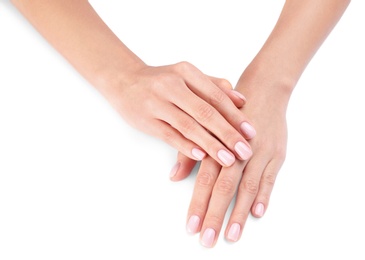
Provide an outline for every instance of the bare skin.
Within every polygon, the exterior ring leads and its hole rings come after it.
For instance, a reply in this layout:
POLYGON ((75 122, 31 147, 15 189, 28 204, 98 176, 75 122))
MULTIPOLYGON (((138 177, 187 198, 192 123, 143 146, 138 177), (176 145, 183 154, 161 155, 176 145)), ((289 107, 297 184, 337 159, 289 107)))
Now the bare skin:
POLYGON ((306 66, 344 12, 350 0, 287 0, 277 24, 262 49, 242 75, 234 91, 226 80, 207 76, 191 64, 185 62, 159 67, 148 66, 119 40, 100 18, 86 0, 12 0, 12 2, 45 38, 100 92, 131 125, 142 131, 160 138, 180 151, 178 161, 171 174, 171 179, 177 181, 187 176, 198 159, 203 160, 197 176, 197 180, 188 214, 188 231, 192 233, 201 232, 201 243, 208 248, 214 246, 221 230, 224 216, 233 197, 237 193, 237 200, 225 232, 225 237, 231 241, 237 241, 241 235, 247 217, 250 213, 259 218, 265 213, 277 174, 284 160, 286 149, 286 123, 285 114, 290 95, 306 66), (247 96, 247 104, 243 107, 245 100, 247 96))
POLYGON ((148 66, 126 46, 122 42, 106 25, 86 0, 37 0, 33 1, 13 0, 12 2, 43 36, 101 93, 130 125, 142 131, 161 139, 181 152, 188 157, 195 160, 201 160, 207 155, 215 159, 220 165, 228 167, 234 163, 236 159, 247 160, 252 154, 250 146, 246 139, 254 136, 255 132, 248 119, 238 108, 244 104, 245 99, 241 94, 231 89, 231 85, 227 80, 210 77, 204 74, 192 64, 185 62, 158 67, 148 66))
MULTIPOLYGON (((216 244, 228 206, 236 194, 236 201, 224 233, 225 238, 229 241, 236 242, 241 236, 246 220, 250 213, 256 217, 262 217, 267 209, 276 177, 285 159, 287 142, 286 111, 290 96, 303 71, 314 55, 341 17, 350 2, 349 0, 310 0, 306 1, 296 0, 287 0, 276 25, 266 42, 255 58, 243 73, 235 89, 246 96, 248 102, 241 109, 251 120, 258 134, 250 142, 254 155, 247 161, 238 161, 228 168, 223 168, 209 157, 203 160, 197 175, 194 190, 187 217, 187 230, 191 233, 200 232, 200 239, 203 246, 212 247, 216 244)), ((178 161, 170 175, 173 181, 181 180, 191 173, 194 162, 179 153, 178 161)))

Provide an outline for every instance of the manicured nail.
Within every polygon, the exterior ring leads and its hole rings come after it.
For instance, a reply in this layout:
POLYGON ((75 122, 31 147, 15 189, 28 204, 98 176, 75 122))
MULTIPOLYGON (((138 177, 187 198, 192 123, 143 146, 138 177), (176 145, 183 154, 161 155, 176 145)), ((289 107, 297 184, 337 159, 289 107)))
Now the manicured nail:
POLYGON ((264 214, 264 205, 261 203, 257 203, 256 207, 255 208, 255 215, 258 217, 262 217, 264 214))
POLYGON ((245 101, 246 101, 246 99, 244 95, 243 95, 239 92, 235 90, 231 90, 233 94, 237 96, 239 98, 245 101))
POLYGON ((243 160, 247 160, 248 159, 252 156, 252 152, 251 150, 245 143, 241 142, 237 142, 234 148, 235 148, 235 150, 243 160))
POLYGON ((253 138, 256 134, 256 130, 248 123, 247 122, 243 122, 241 125, 241 129, 243 133, 244 132, 249 139, 253 138))
POLYGON ((206 156, 206 153, 199 149, 195 148, 192 149, 192 154, 196 159, 200 161, 201 160, 206 156))
POLYGON ((225 150, 219 150, 217 155, 221 162, 226 166, 230 166, 234 163, 235 159, 235 157, 231 154, 225 150))
POLYGON ((238 241, 239 236, 240 232, 240 225, 237 223, 233 223, 235 224, 232 224, 229 230, 227 237, 227 239, 234 242, 238 241))
POLYGON ((215 236, 215 230, 211 228, 207 228, 204 232, 204 233, 201 239, 201 244, 206 247, 212 247, 214 242, 215 236))
POLYGON ((177 162, 171 170, 169 176, 171 178, 173 178, 177 173, 180 166, 180 162, 177 162))
POLYGON ((190 217, 187 224, 186 229, 189 234, 194 234, 198 232, 198 228, 200 223, 200 218, 198 216, 194 215, 190 217))

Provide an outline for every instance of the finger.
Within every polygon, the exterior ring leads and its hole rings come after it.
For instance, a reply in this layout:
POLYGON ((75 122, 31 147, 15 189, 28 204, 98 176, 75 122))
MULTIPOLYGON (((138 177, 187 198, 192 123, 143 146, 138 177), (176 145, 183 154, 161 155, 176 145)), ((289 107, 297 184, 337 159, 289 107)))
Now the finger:
POLYGON ((222 90, 233 90, 233 86, 232 85, 228 80, 221 78, 219 78, 207 75, 210 80, 215 84, 222 90))
POLYGON ((202 245, 206 247, 213 247, 215 244, 220 233, 226 212, 233 198, 240 181, 242 175, 240 174, 244 166, 245 162, 237 160, 235 164, 228 168, 222 168, 221 172, 220 172, 212 191, 211 197, 209 202, 209 206, 207 210, 201 230, 200 240, 202 245))
POLYGON ((246 102, 246 99, 244 95, 239 92, 235 90, 233 90, 232 86, 229 81, 225 79, 208 76, 210 80, 224 92, 231 100, 237 108, 239 108, 243 107, 246 102))
POLYGON ((252 153, 250 146, 240 133, 213 107, 197 96, 187 88, 177 87, 175 93, 174 92, 175 98, 171 102, 177 105, 181 110, 186 112, 191 117, 189 118, 181 114, 173 114, 166 110, 165 117, 165 121, 170 123, 186 137, 194 142, 204 149, 207 153, 222 164, 222 166, 231 166, 235 160, 235 156, 243 160, 246 160, 251 157, 252 153), (205 129, 209 130, 213 135, 209 134, 205 129), (206 134, 202 133, 203 128, 206 134), (186 98, 181 99, 182 95, 186 98), (231 150, 234 154, 228 151, 231 150), (189 103, 187 104, 187 99, 189 103))
POLYGON ((235 205, 232 212, 225 232, 225 236, 228 241, 234 242, 238 241, 242 233, 243 228, 248 217, 253 203, 256 197, 259 187, 260 180, 263 172, 269 160, 266 158, 257 154, 247 163, 244 169, 242 179, 238 188, 235 205))
POLYGON ((265 169, 263 174, 262 175, 260 182, 259 190, 252 207, 251 210, 251 214, 254 216, 259 218, 263 216, 267 209, 269 202, 270 197, 275 183, 276 178, 281 167, 284 161, 285 160, 277 159, 272 159, 265 169))
POLYGON ((154 123, 149 131, 152 135, 156 136, 188 157, 193 160, 201 161, 206 155, 206 152, 196 144, 182 135, 182 134, 173 127, 165 122, 157 119, 155 119, 154 123))
MULTIPOLYGON (((190 140, 195 143, 200 147, 223 166, 227 167, 233 164, 235 160, 235 155, 223 144, 206 130, 203 126, 196 122, 194 118, 191 117, 172 104, 160 114, 162 120, 169 123, 172 127, 178 130, 185 138, 190 140)), ((243 142, 245 141, 247 144, 247 141, 242 138, 242 135, 237 137, 244 140, 243 141, 239 140, 237 143, 239 142, 237 150, 247 158, 252 154, 250 149, 243 142)), ((200 157, 200 150, 199 153, 193 153, 197 158, 195 159, 200 160, 204 158, 200 157)), ((228 123, 225 126, 232 129, 230 132, 236 132, 228 123)), ((197 98, 193 93, 191 99, 197 98)), ((231 140, 227 140, 227 142, 234 142, 232 137, 231 140)), ((181 151, 186 155, 183 149, 179 151, 181 151)), ((188 157, 193 158, 189 154, 188 157)), ((201 103, 205 101, 200 100, 201 103)), ((170 139, 170 143, 172 142, 170 139)))
MULTIPOLYGON (((239 132, 236 132, 243 134, 245 138, 250 139, 254 137, 256 133, 248 119, 234 104, 230 98, 204 74, 194 66, 188 63, 181 63, 176 67, 178 73, 180 73, 185 80, 185 82, 190 89, 194 93, 199 97, 200 97, 217 110, 222 117, 239 132)), ((220 122, 221 119, 217 118, 216 114, 211 114, 213 120, 206 122, 198 122, 201 123, 206 123, 203 125, 218 137, 222 138, 219 134, 220 128, 216 128, 215 122, 220 122)), ((195 116, 199 117, 199 113, 202 112, 200 103, 197 103, 198 107, 194 107, 194 111, 189 111, 189 114, 196 118, 195 116), (198 115, 193 112, 198 110, 198 115)), ((206 119, 209 114, 205 113, 211 110, 204 110, 202 119, 206 119)), ((181 109, 187 111, 185 107, 181 109)))
POLYGON ((177 162, 172 169, 170 173, 170 179, 173 181, 179 181, 189 176, 197 162, 197 161, 190 158, 186 156, 180 152, 178 152, 177 161, 177 162))
POLYGON ((212 190, 215 182, 218 176, 221 167, 212 157, 208 157, 202 161, 201 165, 197 174, 193 193, 188 212, 186 228, 188 233, 193 234, 199 232, 205 215, 208 207, 212 190))

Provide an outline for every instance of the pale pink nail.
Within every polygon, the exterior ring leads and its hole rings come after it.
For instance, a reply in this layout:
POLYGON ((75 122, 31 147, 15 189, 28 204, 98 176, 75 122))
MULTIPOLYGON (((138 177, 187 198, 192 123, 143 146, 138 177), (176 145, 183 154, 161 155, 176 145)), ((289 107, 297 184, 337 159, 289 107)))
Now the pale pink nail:
POLYGON ((194 215, 190 217, 187 224, 186 229, 189 234, 194 234, 198 232, 198 228, 200 223, 200 218, 198 216, 194 215))
POLYGON ((241 142, 237 142, 235 146, 235 150, 243 160, 247 160, 248 159, 252 156, 252 152, 251 150, 245 143, 241 142))
POLYGON ((240 225, 237 223, 233 223, 235 224, 232 224, 229 230, 227 237, 227 239, 234 242, 238 241, 239 236, 240 232, 240 225))
POLYGON ((206 153, 199 149, 195 148, 192 149, 192 154, 196 159, 200 161, 201 160, 206 156, 206 153))
POLYGON ((171 179, 172 178, 177 174, 177 173, 180 166, 180 162, 177 162, 171 170, 169 175, 171 179))
POLYGON ((248 123, 247 122, 243 122, 241 125, 241 129, 244 134, 245 132, 245 134, 249 140, 250 139, 253 138, 256 134, 256 130, 248 123))
POLYGON ((239 92, 235 90, 231 90, 233 94, 237 96, 239 98, 245 101, 246 101, 246 99, 244 95, 243 95, 239 92))
POLYGON ((218 157, 222 163, 226 166, 230 166, 234 163, 235 159, 235 157, 231 154, 225 150, 219 150, 217 154, 218 157))
POLYGON ((214 242, 215 236, 215 230, 211 228, 207 228, 204 232, 204 233, 201 239, 201 244, 206 247, 212 247, 214 242))
POLYGON ((255 209, 255 215, 258 217, 262 217, 264 214, 264 205, 261 203, 257 203, 255 209))

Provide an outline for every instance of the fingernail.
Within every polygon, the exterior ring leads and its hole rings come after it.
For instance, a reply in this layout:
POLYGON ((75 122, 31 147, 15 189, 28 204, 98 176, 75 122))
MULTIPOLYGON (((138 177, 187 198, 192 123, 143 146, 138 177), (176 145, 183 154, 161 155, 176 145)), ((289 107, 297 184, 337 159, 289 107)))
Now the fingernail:
POLYGON ((201 160, 205 157, 206 153, 199 149, 195 148, 192 149, 192 154, 196 159, 200 161, 201 160))
POLYGON ((246 101, 246 99, 244 95, 243 95, 239 92, 235 90, 231 90, 233 94, 237 96, 239 98, 245 101, 246 101))
POLYGON ((237 142, 234 148, 235 148, 235 150, 243 160, 247 160, 248 159, 252 156, 252 152, 251 150, 245 143, 241 142, 237 142))
POLYGON ((171 170, 169 176, 171 178, 173 178, 177 173, 180 166, 180 162, 177 162, 171 170))
POLYGON ((245 122, 244 121, 241 125, 241 130, 246 134, 249 139, 253 138, 256 134, 256 132, 254 128, 249 123, 245 122))
POLYGON ((240 232, 240 225, 237 223, 233 223, 235 224, 232 224, 229 230, 227 237, 227 239, 234 242, 238 241, 239 236, 240 232))
POLYGON ((186 229, 189 234, 194 234, 198 232, 199 222, 200 224, 200 218, 198 216, 194 215, 190 217, 187 224, 186 229))
POLYGON ((255 215, 258 217, 262 217, 264 214, 264 205, 261 203, 257 203, 256 207, 255 208, 255 215))
POLYGON ((201 239, 201 244, 206 247, 212 247, 214 242, 215 236, 215 230, 211 228, 207 228, 204 233, 201 239))
POLYGON ((234 163, 235 159, 235 157, 231 154, 225 150, 219 150, 217 155, 221 162, 226 166, 230 166, 234 163))

